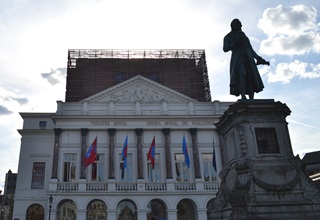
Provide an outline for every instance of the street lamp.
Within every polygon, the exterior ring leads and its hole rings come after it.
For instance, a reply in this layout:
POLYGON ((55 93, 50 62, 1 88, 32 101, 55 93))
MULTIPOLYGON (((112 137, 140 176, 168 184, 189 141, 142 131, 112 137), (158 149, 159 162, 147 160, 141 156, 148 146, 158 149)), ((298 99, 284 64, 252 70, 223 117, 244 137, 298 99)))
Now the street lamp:
POLYGON ((49 220, 51 219, 51 211, 53 199, 52 195, 50 195, 49 200, 49 220))

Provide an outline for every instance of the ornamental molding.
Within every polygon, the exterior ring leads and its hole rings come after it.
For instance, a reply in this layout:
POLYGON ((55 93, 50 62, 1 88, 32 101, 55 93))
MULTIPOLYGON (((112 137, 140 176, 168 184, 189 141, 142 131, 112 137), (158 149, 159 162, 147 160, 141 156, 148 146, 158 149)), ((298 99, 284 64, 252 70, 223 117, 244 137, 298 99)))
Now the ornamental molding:
POLYGON ((295 176, 292 180, 287 182, 283 184, 276 184, 268 183, 264 181, 257 177, 258 176, 253 175, 253 179, 255 183, 259 185, 261 187, 269 191, 289 191, 293 189, 300 181, 300 176, 297 171, 295 176))

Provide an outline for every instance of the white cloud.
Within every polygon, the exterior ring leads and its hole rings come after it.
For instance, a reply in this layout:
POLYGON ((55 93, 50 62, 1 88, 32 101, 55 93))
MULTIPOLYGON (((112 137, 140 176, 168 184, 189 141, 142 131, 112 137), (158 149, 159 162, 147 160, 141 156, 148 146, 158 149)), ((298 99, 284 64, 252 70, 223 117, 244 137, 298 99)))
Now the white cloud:
POLYGON ((268 81, 271 82, 278 82, 289 83, 292 79, 296 77, 303 78, 307 78, 311 79, 320 78, 320 64, 316 65, 302 62, 298 60, 293 61, 295 62, 287 63, 279 63, 276 68, 276 72, 274 73, 270 72, 268 75, 268 81))
POLYGON ((66 78, 66 68, 58 68, 56 69, 50 69, 52 70, 48 73, 41 73, 42 78, 46 79, 51 85, 55 85, 61 82, 65 82, 66 78))
POLYGON ((317 11, 313 6, 297 5, 288 7, 280 5, 275 8, 269 8, 264 11, 263 16, 258 23, 258 27, 264 31, 269 37, 261 42, 260 51, 263 53, 270 55, 278 54, 285 55, 300 55, 309 52, 313 52, 320 53, 320 43, 319 25, 316 21, 317 15, 317 11))

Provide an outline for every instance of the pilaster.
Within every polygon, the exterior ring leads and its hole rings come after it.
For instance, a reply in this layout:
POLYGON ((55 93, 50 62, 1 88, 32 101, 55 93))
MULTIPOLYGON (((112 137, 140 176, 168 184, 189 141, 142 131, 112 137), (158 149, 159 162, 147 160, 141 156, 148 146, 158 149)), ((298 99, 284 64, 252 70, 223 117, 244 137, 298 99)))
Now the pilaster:
POLYGON ((113 179, 115 178, 114 167, 114 151, 115 147, 114 142, 114 137, 116 130, 117 129, 111 128, 108 129, 109 137, 109 179, 113 179))
POLYGON ((60 135, 62 131, 62 129, 60 128, 56 128, 54 129, 55 137, 53 150, 52 171, 51 179, 57 179, 58 160, 59 151, 60 135))
POLYGON ((191 135, 192 139, 193 158, 193 159, 195 174, 195 178, 201 178, 200 164, 199 159, 198 145, 197 134, 197 128, 190 128, 189 131, 191 135))
POLYGON ((138 170, 138 179, 143 179, 143 166, 142 149, 142 136, 143 130, 142 128, 138 128, 134 130, 136 131, 135 132, 137 136, 137 154, 138 170))
POLYGON ((171 179, 173 178, 172 173, 172 164, 171 159, 170 142, 170 128, 163 128, 162 131, 164 135, 165 154, 166 166, 166 171, 167 179, 171 179))
POLYGON ((87 136, 89 129, 87 128, 81 128, 82 141, 81 142, 81 166, 80 179, 86 179, 85 171, 85 167, 84 160, 86 154, 87 140, 87 136))

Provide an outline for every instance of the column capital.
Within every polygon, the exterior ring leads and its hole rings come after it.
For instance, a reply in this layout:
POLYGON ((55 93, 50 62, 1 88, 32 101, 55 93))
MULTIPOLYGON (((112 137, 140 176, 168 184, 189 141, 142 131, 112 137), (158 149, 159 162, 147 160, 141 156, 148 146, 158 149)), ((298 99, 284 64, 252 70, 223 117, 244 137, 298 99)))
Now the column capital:
POLYGON ((169 136, 170 134, 170 128, 163 128, 162 131, 165 136, 169 136))
POLYGON ((199 129, 195 128, 190 128, 189 131, 191 135, 197 135, 197 130, 199 129))
POLYGON ((109 127, 108 132, 110 136, 114 136, 116 131, 116 129, 114 128, 110 128, 109 127))
POLYGON ((61 128, 54 128, 54 132, 56 136, 61 135, 59 134, 63 131, 62 130, 61 128))
POLYGON ((143 132, 143 129, 141 128, 137 128, 136 127, 135 132, 137 135, 137 136, 141 136, 143 132))
POLYGON ((81 128, 81 132, 82 136, 87 136, 89 129, 87 128, 81 128))

